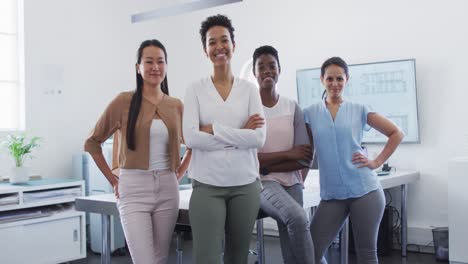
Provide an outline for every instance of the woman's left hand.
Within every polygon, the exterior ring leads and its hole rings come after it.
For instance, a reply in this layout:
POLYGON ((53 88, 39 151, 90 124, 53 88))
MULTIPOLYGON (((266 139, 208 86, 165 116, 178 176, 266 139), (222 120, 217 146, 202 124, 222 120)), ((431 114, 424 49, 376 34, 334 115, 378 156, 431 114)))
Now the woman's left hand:
POLYGON ((367 157, 367 156, 360 152, 355 152, 352 157, 352 163, 355 164, 360 164, 356 167, 360 168, 367 167, 371 169, 375 169, 379 167, 381 165, 375 160, 369 160, 367 157))
POLYGON ((181 174, 178 169, 177 171, 176 169, 175 174, 177 181, 180 181, 183 175, 181 175, 181 174))

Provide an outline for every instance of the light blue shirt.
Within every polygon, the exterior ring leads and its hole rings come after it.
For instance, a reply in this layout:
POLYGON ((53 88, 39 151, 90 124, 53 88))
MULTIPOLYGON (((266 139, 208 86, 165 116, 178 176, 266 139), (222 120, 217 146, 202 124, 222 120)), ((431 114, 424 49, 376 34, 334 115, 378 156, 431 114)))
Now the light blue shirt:
POLYGON ((345 101, 341 103, 334 121, 323 99, 321 102, 310 106, 304 110, 305 120, 310 126, 312 131, 314 145, 316 152, 318 161, 320 178, 320 195, 323 200, 338 199, 343 199, 360 197, 374 190, 378 189, 380 185, 375 172, 367 167, 357 168, 357 164, 352 164, 352 155, 356 152, 362 152, 361 143, 364 130, 369 130, 370 128, 367 124, 367 116, 370 111, 369 107, 364 105, 345 101))

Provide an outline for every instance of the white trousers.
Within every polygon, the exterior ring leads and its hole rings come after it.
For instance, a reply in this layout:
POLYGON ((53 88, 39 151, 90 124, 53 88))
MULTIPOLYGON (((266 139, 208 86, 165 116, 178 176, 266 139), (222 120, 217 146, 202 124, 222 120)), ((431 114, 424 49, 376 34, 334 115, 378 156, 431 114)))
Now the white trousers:
POLYGON ((123 170, 119 177, 119 192, 118 207, 123 228, 129 250, 134 264, 165 264, 167 263, 172 236, 178 215, 179 198, 178 183, 175 173, 169 170, 155 171, 123 170))

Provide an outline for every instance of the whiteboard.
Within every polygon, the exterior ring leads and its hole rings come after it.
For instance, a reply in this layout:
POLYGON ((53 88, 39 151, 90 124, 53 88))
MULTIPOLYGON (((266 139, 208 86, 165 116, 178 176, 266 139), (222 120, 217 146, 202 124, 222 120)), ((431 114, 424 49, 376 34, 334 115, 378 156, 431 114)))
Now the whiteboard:
MULTIPOLYGON (((369 105, 372 110, 387 117, 391 120, 403 130, 406 136, 403 140, 404 143, 420 143, 418 116, 415 63, 414 59, 402 60, 349 65, 349 80, 345 88, 343 93, 345 100, 369 105)), ((320 80, 320 68, 298 70, 296 73, 297 89, 297 93, 299 105, 303 108, 320 101, 324 90, 320 80)), ((374 129, 363 134, 363 143, 385 143, 387 138, 374 129)))

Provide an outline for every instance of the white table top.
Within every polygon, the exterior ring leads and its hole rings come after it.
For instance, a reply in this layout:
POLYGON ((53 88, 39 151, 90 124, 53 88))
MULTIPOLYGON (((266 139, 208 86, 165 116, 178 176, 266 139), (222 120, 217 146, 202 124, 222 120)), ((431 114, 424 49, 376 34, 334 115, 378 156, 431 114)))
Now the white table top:
MULTIPOLYGON (((118 215, 118 211, 115 205, 116 201, 114 194, 110 193, 77 198, 75 206, 77 210, 95 213, 115 215, 118 215)), ((319 174, 318 170, 311 170, 308 175, 304 184, 305 187, 303 196, 304 198, 304 208, 310 208, 318 205, 320 201, 319 189, 319 174)), ((384 189, 390 188, 417 181, 420 177, 419 172, 415 171, 398 171, 385 176, 378 176, 381 184, 384 189)), ((182 210, 188 210, 190 198, 192 191, 191 189, 179 190, 180 197, 179 208, 182 210)))

